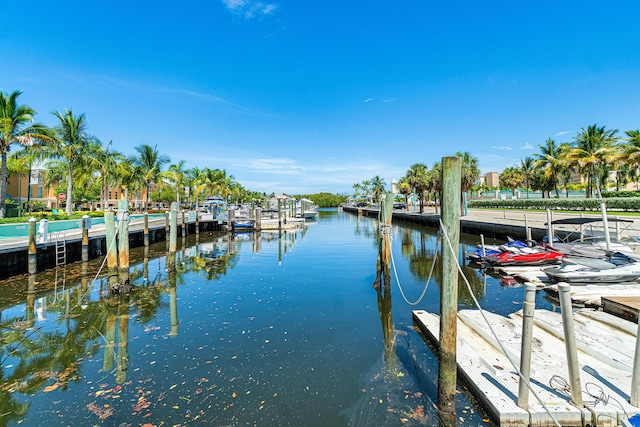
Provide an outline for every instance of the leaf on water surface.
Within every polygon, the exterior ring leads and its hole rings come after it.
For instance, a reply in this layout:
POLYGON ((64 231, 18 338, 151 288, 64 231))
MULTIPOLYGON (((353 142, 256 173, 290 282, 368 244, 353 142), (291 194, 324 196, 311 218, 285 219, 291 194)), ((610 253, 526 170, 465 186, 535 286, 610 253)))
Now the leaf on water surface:
POLYGON ((52 391, 58 388, 58 383, 55 383, 55 384, 48 386, 43 389, 43 392, 47 393, 52 391))

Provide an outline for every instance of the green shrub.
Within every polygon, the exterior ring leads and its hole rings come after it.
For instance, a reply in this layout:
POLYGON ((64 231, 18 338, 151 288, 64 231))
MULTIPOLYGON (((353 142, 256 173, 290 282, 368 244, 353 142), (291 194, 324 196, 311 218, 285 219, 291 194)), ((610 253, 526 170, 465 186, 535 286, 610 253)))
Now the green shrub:
POLYGON ((581 199, 552 198, 542 199, 515 199, 503 200, 499 199, 485 200, 472 200, 468 202, 468 206, 472 208, 516 209, 547 209, 568 210, 599 211, 601 208, 601 203, 605 202, 608 210, 629 211, 635 212, 640 211, 640 197, 616 197, 618 198, 597 199, 599 198, 581 199))

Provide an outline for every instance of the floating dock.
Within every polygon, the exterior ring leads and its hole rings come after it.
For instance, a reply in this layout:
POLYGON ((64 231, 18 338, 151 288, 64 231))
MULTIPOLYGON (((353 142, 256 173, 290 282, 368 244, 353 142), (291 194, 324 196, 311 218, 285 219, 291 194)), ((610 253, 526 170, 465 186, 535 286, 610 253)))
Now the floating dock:
MULTIPOLYGON (((495 338, 479 310, 463 310, 458 313, 457 332, 457 362, 459 376, 474 396, 482 402, 489 413, 501 427, 556 426, 554 419, 563 426, 617 426, 639 412, 640 408, 629 404, 634 353, 636 343, 637 325, 601 311, 582 309, 574 314, 582 394, 585 407, 579 408, 572 405, 561 314, 547 310, 535 310, 531 363, 531 392, 527 409, 518 407, 519 376, 512 363, 519 368, 522 327, 522 310, 506 317, 483 311, 495 333, 495 338), (498 342, 505 346, 509 359, 500 349, 498 342), (534 393, 540 398, 536 400, 534 393)), ((419 310, 413 312, 414 323, 437 348, 439 340, 439 316, 419 310)))

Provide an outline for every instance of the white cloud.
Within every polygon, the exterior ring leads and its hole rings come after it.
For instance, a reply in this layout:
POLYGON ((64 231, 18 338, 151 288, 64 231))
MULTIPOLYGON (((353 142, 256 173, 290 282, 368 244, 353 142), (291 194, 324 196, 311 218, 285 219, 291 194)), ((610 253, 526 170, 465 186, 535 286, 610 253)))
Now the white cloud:
POLYGON ((493 146, 490 148, 500 150, 512 151, 512 147, 510 146, 493 146))
POLYGON ((368 103, 374 100, 372 99, 374 98, 368 98, 363 101, 364 103, 368 103))
POLYGON ((277 5, 254 0, 222 0, 222 2, 226 8, 234 13, 245 17, 246 18, 251 18, 269 15, 277 10, 277 5))
POLYGON ((529 150, 534 148, 527 140, 524 145, 521 149, 525 150, 529 150))
POLYGON ((556 133, 555 136, 558 137, 573 133, 572 131, 563 131, 556 133))

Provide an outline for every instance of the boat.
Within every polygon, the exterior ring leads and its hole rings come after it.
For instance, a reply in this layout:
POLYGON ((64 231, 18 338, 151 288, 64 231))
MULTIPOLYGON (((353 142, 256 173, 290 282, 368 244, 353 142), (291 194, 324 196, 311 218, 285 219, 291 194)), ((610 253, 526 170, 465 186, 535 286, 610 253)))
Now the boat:
POLYGON ((318 215, 317 207, 312 201, 308 199, 302 198, 296 202, 296 212, 295 216, 298 218, 302 218, 312 220, 316 220, 318 215))
POLYGON ((530 248, 527 244, 519 240, 514 240, 510 239, 507 243, 500 245, 484 245, 484 247, 481 245, 477 248, 466 252, 467 258, 472 261, 479 263, 483 263, 486 257, 499 255, 503 252, 508 251, 513 251, 513 249, 519 249, 530 248))
POLYGON ((564 256, 563 254, 547 246, 537 246, 526 251, 524 247, 520 250, 504 251, 497 255, 487 256, 485 259, 486 263, 493 267, 506 266, 535 266, 559 263, 564 256))
POLYGON ((570 284, 605 283, 615 283, 636 281, 640 278, 640 262, 636 259, 625 254, 618 252, 610 255, 609 260, 605 260, 585 257, 567 257, 563 260, 561 265, 556 267, 548 267, 542 270, 552 283, 566 282, 570 284))
MULTIPOLYGON (((568 218, 552 221, 552 225, 566 225, 573 226, 575 230, 571 232, 561 241, 555 242, 556 236, 554 236, 553 248, 567 256, 575 256, 597 258, 604 258, 610 253, 623 253, 629 255, 634 253, 632 248, 628 245, 615 237, 609 236, 609 241, 607 244, 607 238, 608 230, 604 231, 600 230, 596 223, 602 223, 602 218, 586 218, 568 218)), ((615 218, 608 218, 607 221, 618 224, 617 229, 621 225, 629 225, 634 223, 630 220, 615 218)))

